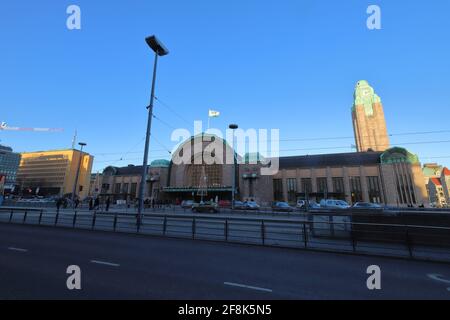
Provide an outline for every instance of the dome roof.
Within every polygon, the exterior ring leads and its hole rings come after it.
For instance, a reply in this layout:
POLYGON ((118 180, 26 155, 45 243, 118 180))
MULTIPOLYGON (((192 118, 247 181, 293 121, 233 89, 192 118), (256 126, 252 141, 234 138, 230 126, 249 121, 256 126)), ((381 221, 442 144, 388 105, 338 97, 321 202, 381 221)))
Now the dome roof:
POLYGON ((170 165, 170 161, 165 159, 159 159, 151 162, 150 166, 156 168, 168 168, 170 165))

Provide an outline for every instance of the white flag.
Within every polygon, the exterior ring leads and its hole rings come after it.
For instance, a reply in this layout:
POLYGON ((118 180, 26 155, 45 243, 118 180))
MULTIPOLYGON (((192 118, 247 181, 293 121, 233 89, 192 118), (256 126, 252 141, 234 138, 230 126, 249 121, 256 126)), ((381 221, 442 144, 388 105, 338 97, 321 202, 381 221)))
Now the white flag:
POLYGON ((220 112, 218 111, 213 110, 209 110, 209 117, 212 118, 218 117, 220 116, 220 112))

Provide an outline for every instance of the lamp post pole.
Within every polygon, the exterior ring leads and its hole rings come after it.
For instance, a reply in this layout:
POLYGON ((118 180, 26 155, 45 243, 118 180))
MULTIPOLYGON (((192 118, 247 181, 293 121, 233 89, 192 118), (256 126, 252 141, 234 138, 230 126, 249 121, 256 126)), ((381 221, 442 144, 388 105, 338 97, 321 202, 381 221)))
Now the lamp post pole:
POLYGON ((234 124, 229 125, 229 127, 232 130, 233 134, 232 142, 233 148, 233 166, 232 185, 232 198, 231 207, 233 211, 235 207, 236 182, 236 161, 237 163, 235 148, 235 130, 238 129, 238 125, 234 124))
POLYGON ((150 141, 152 120, 153 116, 153 109, 155 93, 156 77, 158 58, 159 56, 163 56, 168 54, 168 50, 164 46, 155 36, 151 36, 145 39, 149 46, 155 53, 152 83, 150 103, 148 107, 148 116, 146 136, 142 170, 141 177, 139 192, 139 197, 138 212, 137 221, 138 227, 141 223, 142 217, 144 209, 144 199, 147 176, 148 160, 149 145, 150 141))
POLYGON ((83 157, 83 147, 87 145, 86 143, 80 142, 79 144, 81 148, 80 149, 80 157, 76 173, 74 185, 71 199, 73 203, 75 200, 76 194, 78 182, 79 176, 79 172, 80 170, 83 157))

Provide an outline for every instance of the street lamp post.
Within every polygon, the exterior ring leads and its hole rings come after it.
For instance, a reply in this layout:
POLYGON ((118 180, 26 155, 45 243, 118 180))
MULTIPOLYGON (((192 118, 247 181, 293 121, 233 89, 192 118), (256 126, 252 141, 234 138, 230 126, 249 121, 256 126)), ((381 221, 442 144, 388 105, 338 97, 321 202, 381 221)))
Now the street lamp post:
POLYGON ((236 164, 237 158, 236 160, 235 143, 234 144, 235 136, 235 130, 238 129, 238 125, 234 124, 230 124, 229 127, 232 130, 233 134, 233 139, 232 143, 233 147, 233 166, 232 185, 232 200, 231 207, 233 211, 235 207, 236 182, 236 164))
POLYGON ((169 52, 165 46, 153 35, 145 39, 149 47, 154 51, 155 55, 153 73, 151 93, 150 103, 148 107, 148 118, 147 125, 146 138, 142 171, 139 192, 138 217, 137 223, 140 225, 143 212, 144 202, 144 198, 147 174, 149 145, 151 132, 151 128, 153 113, 153 108, 155 92, 156 75, 158 58, 159 56, 163 56, 168 54, 169 52))
POLYGON ((81 148, 80 149, 80 157, 76 173, 76 175, 73 190, 72 194, 72 198, 71 199, 73 203, 75 200, 77 188, 79 176, 79 172, 80 170, 83 157, 83 147, 87 145, 86 143, 80 142, 79 144, 81 148))

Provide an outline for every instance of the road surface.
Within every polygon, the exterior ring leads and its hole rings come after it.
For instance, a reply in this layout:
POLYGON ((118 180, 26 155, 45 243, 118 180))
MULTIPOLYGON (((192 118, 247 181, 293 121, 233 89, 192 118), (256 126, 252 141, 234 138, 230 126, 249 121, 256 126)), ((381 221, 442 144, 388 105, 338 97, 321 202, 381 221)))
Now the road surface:
POLYGON ((313 252, 307 251, 153 237, 101 232, 6 224, 0 224, 0 299, 233 299, 426 299, 450 299, 450 265, 384 258, 313 252), (381 291, 371 291, 366 288, 367 268, 371 265, 378 265, 381 269, 381 291), (67 277, 66 270, 69 265, 78 265, 81 269, 81 290, 68 290, 66 286, 67 277))

